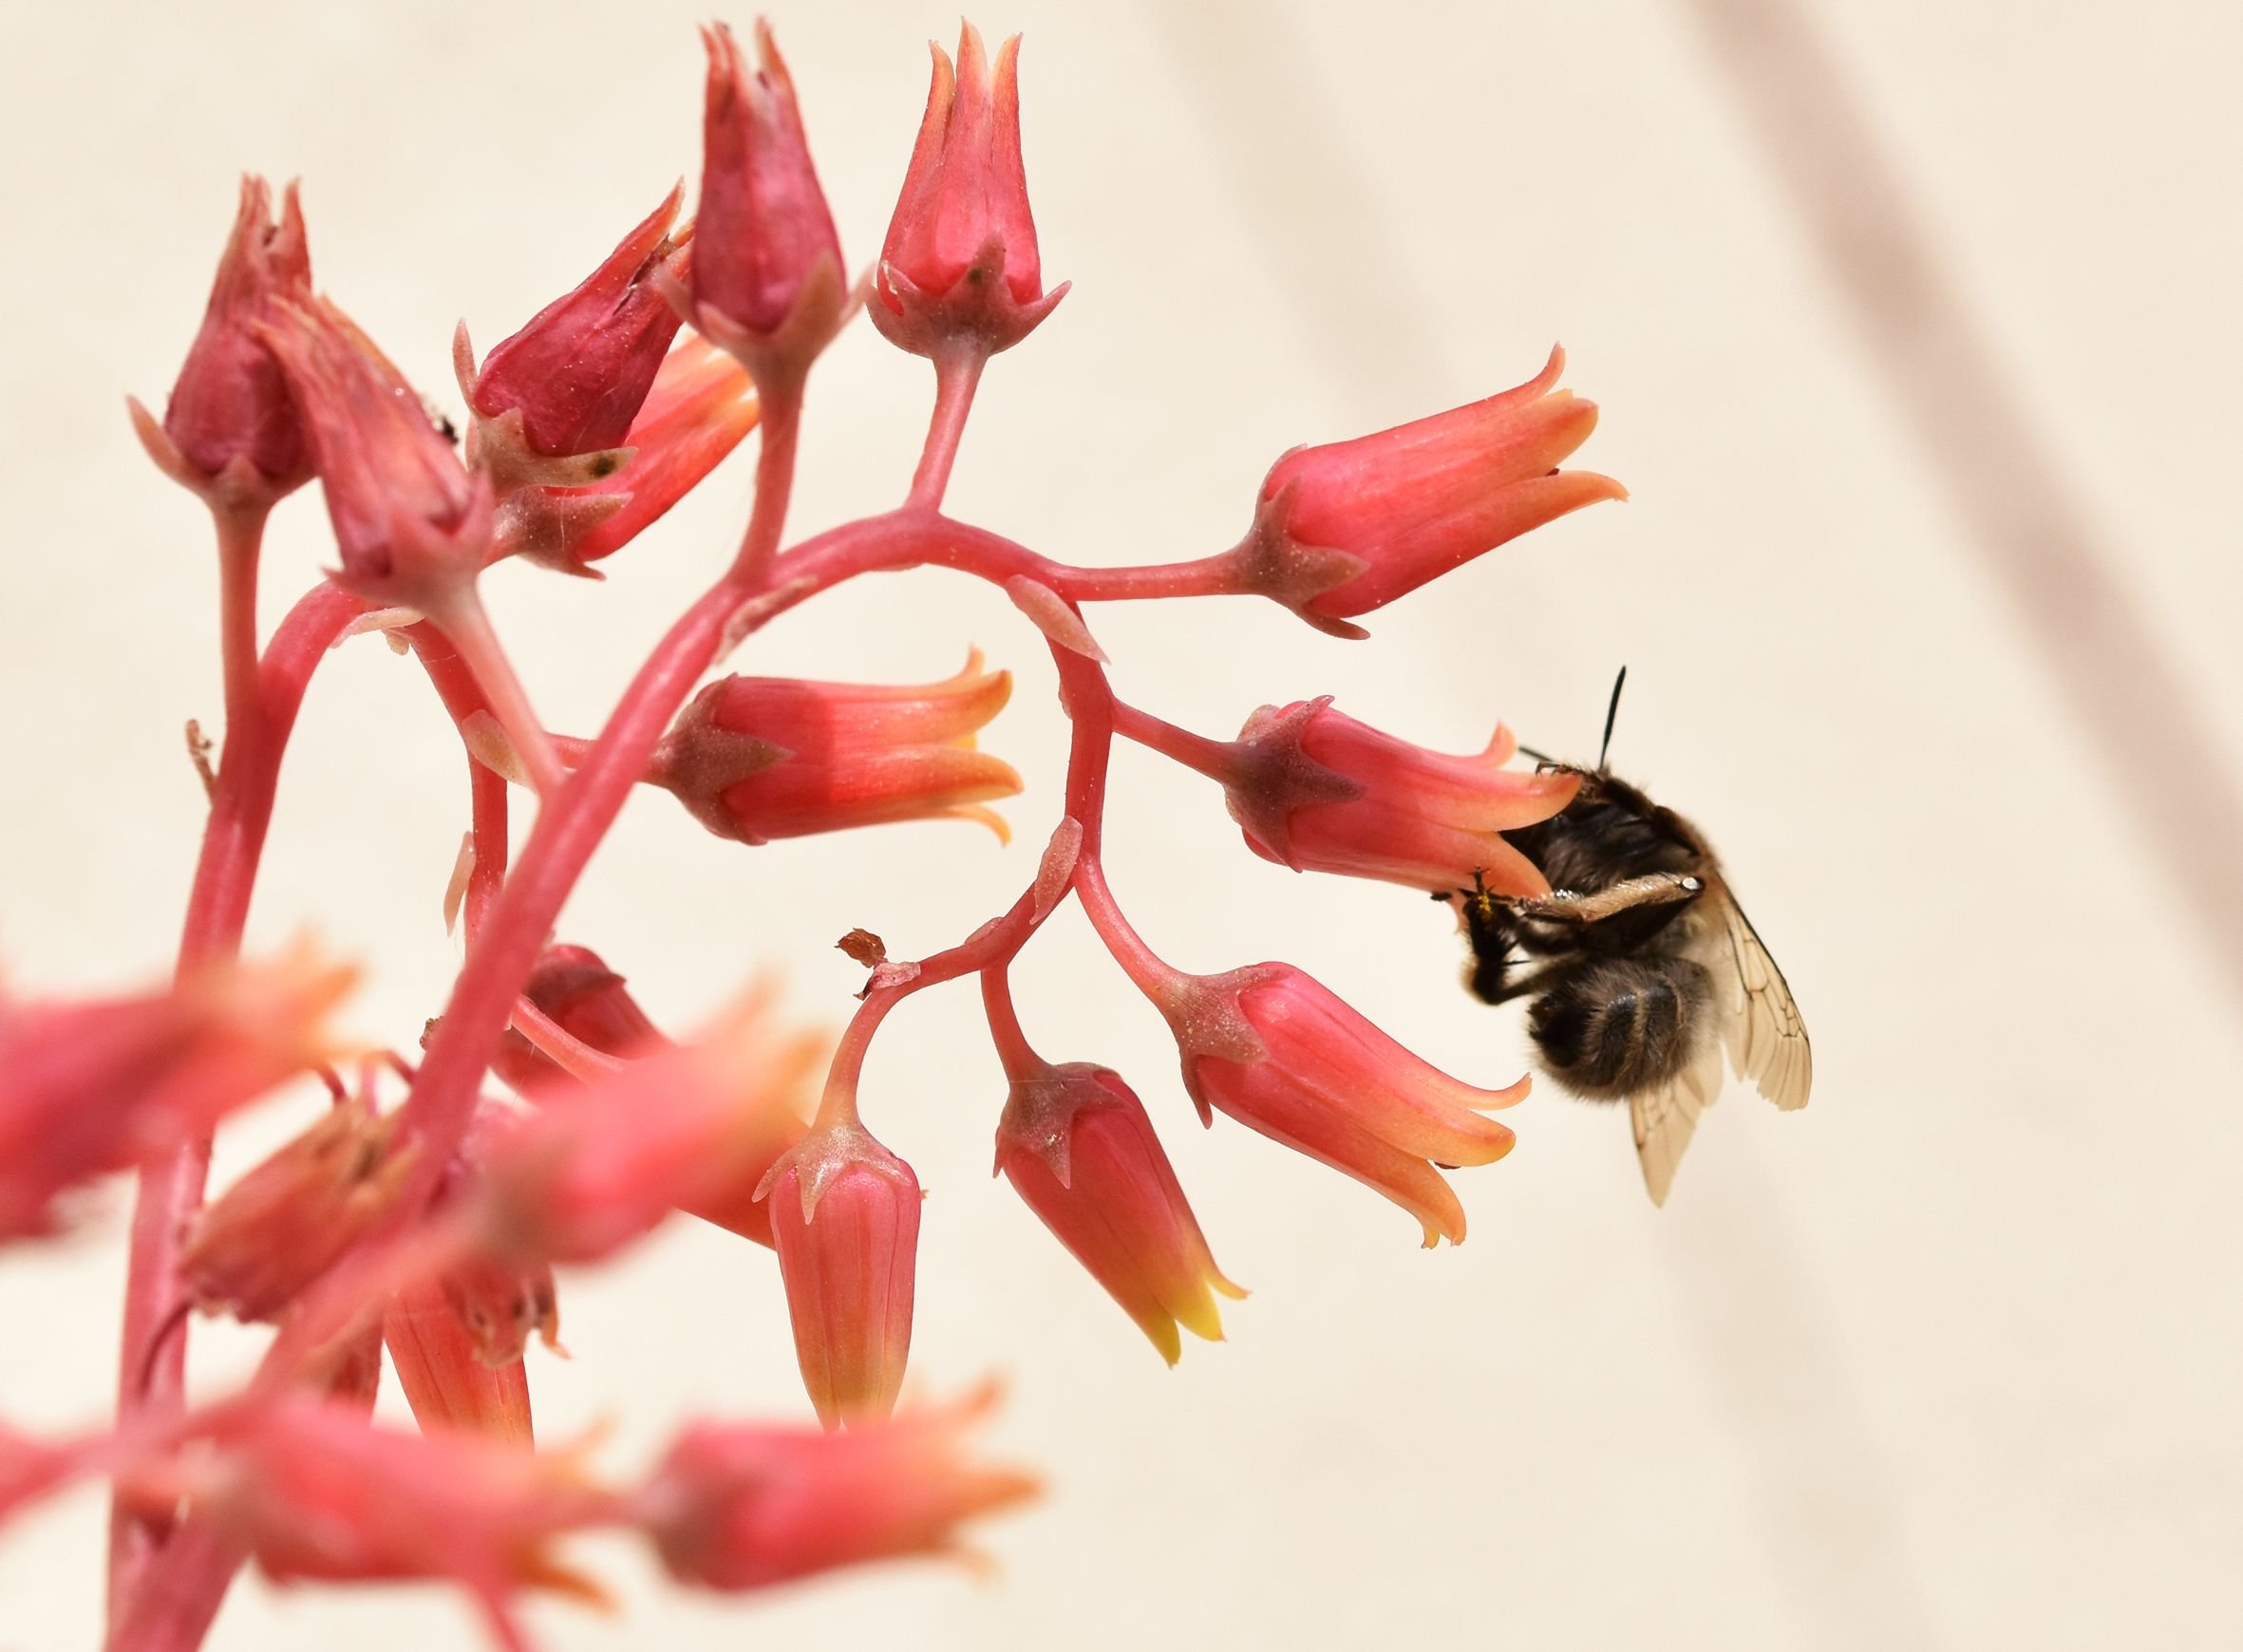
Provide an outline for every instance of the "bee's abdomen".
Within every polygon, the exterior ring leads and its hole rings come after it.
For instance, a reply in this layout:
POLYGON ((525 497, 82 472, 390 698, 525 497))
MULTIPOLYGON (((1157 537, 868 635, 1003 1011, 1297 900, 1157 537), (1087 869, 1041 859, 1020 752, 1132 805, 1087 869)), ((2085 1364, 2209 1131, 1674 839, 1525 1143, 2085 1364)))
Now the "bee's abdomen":
POLYGON ((1679 955, 1631 959, 1606 958, 1585 963, 1536 999, 1529 1011, 1530 1029, 1551 1072, 1568 1088, 1592 1099, 1617 1099, 1669 1079, 1688 1062, 1700 1039, 1710 1034, 1711 980, 1702 967, 1679 955))

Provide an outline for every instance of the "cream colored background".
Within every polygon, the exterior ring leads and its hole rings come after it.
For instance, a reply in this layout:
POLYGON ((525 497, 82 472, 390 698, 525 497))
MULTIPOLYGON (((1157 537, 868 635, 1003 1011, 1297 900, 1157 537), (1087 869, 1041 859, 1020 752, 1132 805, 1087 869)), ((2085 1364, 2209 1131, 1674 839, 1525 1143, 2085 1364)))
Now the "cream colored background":
MULTIPOLYGON (((741 1602, 673 1595, 632 1552, 593 1549, 628 1616, 537 1610, 552 1646, 963 1646, 2223 1647, 2243 1640, 2236 1003, 1940 490, 1686 8, 1665 4, 1014 4, 980 21, 1024 29, 1028 161, 1049 275, 1078 287, 1041 336, 992 370, 952 491, 955 510, 1084 562, 1196 554, 1235 537, 1263 467, 1291 443, 1356 434, 1522 380, 1556 338, 1606 420, 1583 459, 1633 489, 1377 616, 1371 644, 1333 644, 1262 604, 1094 612, 1123 693, 1202 728, 1311 692, 1431 744, 1474 748, 1500 715, 1533 742, 1587 755, 1614 666, 1633 667, 1613 761, 1711 826, 1817 1034, 1816 1104, 1793 1118, 1735 1096, 1708 1120, 1667 1211, 1643 1200, 1619 1117, 1536 1095, 1510 1161, 1461 1177, 1474 1230, 1461 1250, 1420 1254, 1406 1216, 1232 1124, 1196 1128, 1159 1028, 1069 915, 1039 943, 1021 984, 1031 1032, 1051 1054, 1116 1063, 1154 1107, 1222 1264, 1256 1293, 1172 1375, 987 1171, 997 1076, 962 987, 899 1013, 870 1063, 867 1114, 929 1185, 914 1372, 929 1393, 1008 1378, 995 1447, 1049 1474, 1047 1500, 987 1532, 996 1581, 922 1566, 741 1602)), ((9 578, 0 611, 0 943, 12 979, 57 989, 154 975, 167 959, 200 817, 178 726, 217 710, 209 558, 198 512, 135 452, 120 397, 160 398, 193 330, 241 167, 304 177, 318 276, 441 402, 456 316, 487 347, 574 279, 698 157, 694 6, 12 7, 0 121, 9 578)), ((2243 765, 2236 463, 2239 22, 2232 6, 1810 4, 2127 591, 2217 732, 2202 764, 2243 765)), ((839 1022, 858 979, 830 941, 860 923, 913 955, 954 940, 1025 883, 1054 806, 1065 735, 1037 638, 990 591, 929 573, 858 585, 758 638, 751 668, 917 681, 951 671, 976 640, 1020 677, 990 742, 1029 778, 1009 851, 965 827, 907 827, 751 853, 707 836, 657 796, 635 802, 566 921, 678 1024, 773 960, 802 1011, 839 1022)), ((270 944, 307 925, 373 966, 355 1026, 409 1044, 454 965, 437 910, 465 806, 454 741, 412 667, 365 640, 323 671, 297 739, 252 929, 270 944)), ((1156 946, 1194 968, 1281 956, 1311 968, 1430 1058, 1494 1083, 1523 1064, 1517 1021, 1467 1001, 1443 915, 1403 892, 1300 879, 1248 858, 1205 783, 1125 751, 1112 819, 1114 882, 1156 946)), ((775 1273, 764 1254, 682 1224, 621 1266, 563 1284, 571 1362, 534 1361, 543 1436, 613 1422, 610 1462, 634 1464, 688 1412, 801 1415, 775 1273)), ((737 460, 594 588, 510 568, 489 582, 499 623, 552 723, 585 730, 737 531, 748 467, 737 460)), ((851 258, 876 251, 947 6, 794 4, 778 14, 851 258)), ((89 1417, 109 1383, 123 1200, 82 1240, 0 1260, 0 1415, 54 1426, 89 1417)), ((901 497, 929 393, 923 367, 859 330, 819 372, 797 525, 810 531, 901 497)), ((213 1643, 236 1649, 474 1644, 457 1603, 435 1591, 277 1593, 238 1588, 213 1643)), ((0 1648, 91 1644, 100 1502, 85 1493, 0 1542, 0 1648)), ((284 511, 269 567, 275 612, 326 554, 312 494, 284 511)), ((204 1334, 198 1377, 222 1384, 254 1342, 204 1334)), ((228 1143, 235 1165, 289 1124, 273 1107, 228 1143)))

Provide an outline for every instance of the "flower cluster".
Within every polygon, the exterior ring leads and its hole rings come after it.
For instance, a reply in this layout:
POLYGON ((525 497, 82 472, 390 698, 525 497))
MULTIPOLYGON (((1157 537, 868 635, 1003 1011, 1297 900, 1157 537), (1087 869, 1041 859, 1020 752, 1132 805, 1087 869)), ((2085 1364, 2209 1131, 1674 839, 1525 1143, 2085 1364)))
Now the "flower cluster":
POLYGON ((81 1474, 113 1478, 112 1646, 192 1648, 244 1558, 276 1579, 453 1581, 511 1647, 521 1589, 599 1594, 561 1551, 584 1529, 635 1531, 681 1584, 749 1590, 865 1559, 956 1550, 961 1523, 1024 1496, 1026 1476, 971 1461, 963 1438, 990 1401, 904 1407, 922 1221, 943 1221, 907 1159, 865 1123, 864 1054, 895 1005, 945 982, 975 980, 1007 1088, 988 1098, 996 1173, 1169 1363, 1244 1293, 1223 1272, 1155 1125, 1182 1097, 1353 1178, 1405 1211, 1427 1244, 1465 1237, 1465 1211, 1446 1173, 1502 1158, 1526 1080, 1482 1087, 1433 1068, 1291 964, 1186 971, 1163 960, 1126 917, 1103 869, 1103 799, 1117 734, 1216 779, 1252 854, 1285 867, 1435 892, 1548 892, 1506 835, 1563 810, 1576 779, 1516 767, 1507 732, 1472 757, 1439 754, 1308 697, 1260 708, 1231 742, 1183 729, 1118 696, 1084 605, 1257 593, 1330 633, 1555 516, 1623 492, 1605 477, 1558 468, 1591 435, 1596 409, 1557 386, 1562 355, 1520 387, 1387 431, 1284 454, 1253 492, 1245 537, 1214 554, 1129 568, 1080 568, 943 514, 943 499, 985 368, 1052 315, 1023 160, 1019 40, 934 48, 929 97, 876 259, 853 286, 796 85, 765 24, 745 43, 721 24, 705 30, 704 157, 694 216, 673 189, 586 276, 479 359, 463 323, 453 343, 464 442, 338 303, 314 291, 300 198, 246 179, 203 323, 160 419, 133 404, 142 442, 215 518, 229 716, 176 980, 160 988, 70 1003, 0 998, 0 1241, 28 1241, 69 1224, 87 1183, 138 1170, 119 1415, 111 1427, 59 1444, 0 1431, 0 1514, 81 1474), (796 1028, 762 983, 688 1037, 667 1035, 600 954, 555 935, 570 891, 636 785, 666 789, 707 829, 745 846, 930 817, 1006 825, 988 806, 1023 789, 1014 767, 976 744, 1013 684, 974 651, 953 678, 909 686, 708 673, 784 611, 856 576, 933 563, 1000 587, 1049 647, 1073 730, 1065 799, 1034 881, 1002 912, 950 949, 904 962, 861 929, 841 944, 870 973, 838 1045, 796 1028), (464 916, 465 961, 411 1053, 327 1030, 350 974, 306 952, 245 963, 239 941, 296 708, 331 647, 372 628, 419 661, 469 757, 468 831, 446 908, 464 916), (603 1478, 584 1453, 536 1449, 526 1352, 559 1346, 557 1269, 613 1258, 682 1211, 766 1248, 780 1274, 813 1424, 693 1423, 637 1478, 603 1478), (736 552, 650 655, 594 740, 549 728, 481 600, 483 571, 508 557, 593 577, 759 428, 755 500, 736 552), (934 408, 904 504, 790 545, 784 528, 807 378, 860 308, 880 336, 931 363, 934 408), (1104 1064, 1039 1056, 1013 1008, 1008 976, 1049 916, 1072 898, 1176 1040, 1179 1075, 1149 1100, 1104 1064), (267 513, 309 479, 320 483, 337 563, 259 644, 257 554, 267 513), (329 1092, 288 1141, 213 1198, 203 1186, 211 1135, 228 1115, 301 1075, 329 1092), (237 1394, 190 1408, 181 1372, 195 1313, 273 1327, 257 1377, 237 1394), (385 1348, 420 1431, 370 1420, 385 1348), (512 811, 537 811, 517 858, 512 811))

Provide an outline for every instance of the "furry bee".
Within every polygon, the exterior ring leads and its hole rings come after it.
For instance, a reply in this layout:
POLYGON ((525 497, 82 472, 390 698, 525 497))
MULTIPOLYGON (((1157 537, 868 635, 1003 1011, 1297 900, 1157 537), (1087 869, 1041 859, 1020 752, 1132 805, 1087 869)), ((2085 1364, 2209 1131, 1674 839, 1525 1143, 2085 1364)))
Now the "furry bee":
POLYGON ((1503 835, 1547 876, 1554 892, 1541 897, 1501 897, 1477 888, 1445 897, 1458 907, 1474 953, 1466 985, 1490 1004, 1529 997, 1528 1023, 1542 1066, 1561 1087, 1588 1100, 1629 1102, 1645 1184, 1654 1204, 1663 1204, 1700 1116, 1721 1091, 1723 1058, 1781 1110, 1803 1108, 1809 1098, 1812 1055, 1804 1024, 1783 977, 1730 892, 1715 854, 1697 827, 1607 771, 1606 759, 1626 669, 1615 684, 1597 766, 1591 770, 1536 756, 1543 771, 1579 775, 1581 789, 1560 815, 1503 835))

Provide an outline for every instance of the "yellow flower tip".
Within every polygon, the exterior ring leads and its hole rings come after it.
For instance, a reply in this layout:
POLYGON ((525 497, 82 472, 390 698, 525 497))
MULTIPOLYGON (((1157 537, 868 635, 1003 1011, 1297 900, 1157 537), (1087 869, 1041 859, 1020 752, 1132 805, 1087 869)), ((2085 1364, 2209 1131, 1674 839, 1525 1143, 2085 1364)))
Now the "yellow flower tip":
POLYGON ((1165 1316, 1150 1316, 1138 1322, 1140 1327, 1169 1367, 1173 1369, 1180 1361, 1181 1339, 1178 1334, 1177 1322, 1165 1316))
POLYGON ((1219 1272, 1211 1269, 1208 1281, 1215 1290, 1233 1300, 1246 1300, 1251 1294, 1249 1289, 1235 1283, 1219 1272))

